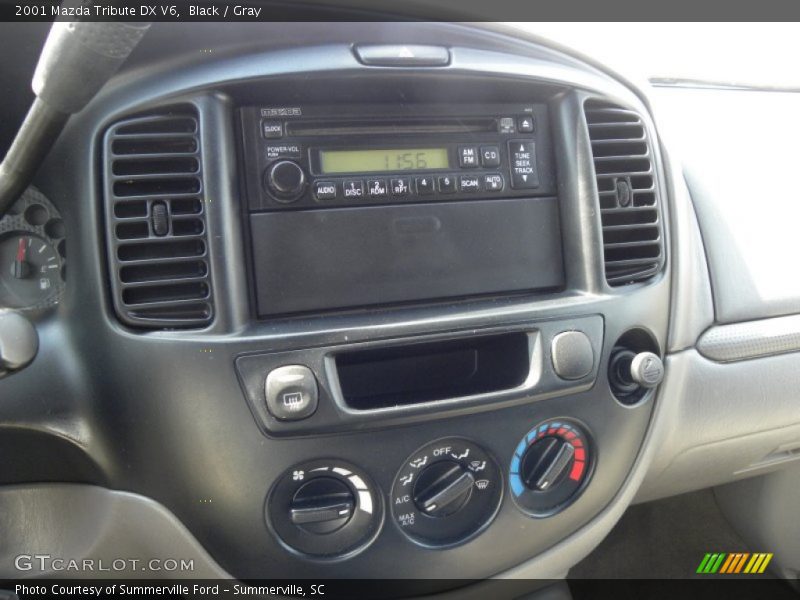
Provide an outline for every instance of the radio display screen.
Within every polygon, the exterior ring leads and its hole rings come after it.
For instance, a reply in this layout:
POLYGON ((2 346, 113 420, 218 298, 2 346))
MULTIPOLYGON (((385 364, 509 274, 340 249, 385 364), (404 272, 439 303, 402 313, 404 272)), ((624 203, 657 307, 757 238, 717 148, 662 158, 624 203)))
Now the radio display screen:
POLYGON ((398 149, 334 150, 319 150, 321 173, 326 174, 373 172, 389 172, 415 170, 446 169, 450 168, 449 154, 447 148, 404 148, 398 149))

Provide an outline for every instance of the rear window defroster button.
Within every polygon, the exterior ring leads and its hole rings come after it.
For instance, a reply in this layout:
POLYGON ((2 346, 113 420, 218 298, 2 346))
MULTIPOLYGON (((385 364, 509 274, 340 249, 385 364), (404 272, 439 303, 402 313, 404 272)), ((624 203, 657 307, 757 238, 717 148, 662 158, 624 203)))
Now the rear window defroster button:
POLYGON ((272 370, 267 376, 265 386, 266 403, 269 411, 275 418, 285 421, 299 420, 309 417, 316 411, 318 404, 318 390, 316 378, 313 373, 308 367, 301 365, 286 365, 272 370))

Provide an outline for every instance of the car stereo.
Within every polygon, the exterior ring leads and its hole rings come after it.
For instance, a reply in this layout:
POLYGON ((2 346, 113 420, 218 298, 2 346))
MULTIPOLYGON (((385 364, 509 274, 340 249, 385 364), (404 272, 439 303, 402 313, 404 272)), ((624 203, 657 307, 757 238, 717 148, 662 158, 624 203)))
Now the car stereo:
POLYGON ((564 282, 555 173, 547 107, 536 103, 527 105, 392 105, 248 107, 241 109, 244 168, 257 313, 262 316, 489 294, 560 289, 564 282))

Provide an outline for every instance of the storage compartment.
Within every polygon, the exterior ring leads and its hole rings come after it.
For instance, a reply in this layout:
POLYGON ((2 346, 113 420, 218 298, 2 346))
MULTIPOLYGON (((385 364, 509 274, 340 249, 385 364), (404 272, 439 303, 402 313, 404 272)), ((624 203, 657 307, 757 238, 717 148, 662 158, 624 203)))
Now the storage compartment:
POLYGON ((475 295, 563 289, 564 279, 557 200, 552 197, 347 208, 277 212, 251 215, 251 224, 256 295, 259 315, 263 316, 475 295))
POLYGON ((334 359, 343 398, 348 407, 358 410, 368 410, 437 401, 511 389, 523 384, 528 377, 530 366, 529 335, 523 331, 504 334, 349 352, 336 355, 334 359))

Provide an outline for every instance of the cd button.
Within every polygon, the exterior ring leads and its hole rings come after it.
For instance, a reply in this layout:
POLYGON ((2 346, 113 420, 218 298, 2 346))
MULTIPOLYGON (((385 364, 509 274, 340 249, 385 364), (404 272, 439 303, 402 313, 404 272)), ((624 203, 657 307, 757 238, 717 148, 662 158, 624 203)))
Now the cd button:
POLYGON ((326 200, 335 199, 337 195, 337 190, 335 182, 325 181, 318 181, 314 183, 314 195, 317 200, 326 200))
POLYGON ((368 195, 372 198, 384 198, 388 196, 388 190, 386 184, 386 180, 380 179, 372 179, 367 182, 368 195))
POLYGON ((345 180, 343 184, 343 194, 346 199, 359 199, 364 197, 364 184, 363 180, 345 180))
POLYGON ((455 193, 455 178, 450 175, 446 175, 438 177, 438 186, 441 193, 455 193))
POLYGON ((395 178, 391 180, 391 187, 392 195, 397 196, 404 196, 408 195, 410 186, 408 178, 395 178))
POLYGON ((484 189, 487 191, 502 191, 504 187, 504 179, 502 175, 498 173, 493 173, 484 175, 483 179, 484 189))
POLYGON ((483 167, 496 167, 500 165, 500 154, 498 146, 483 146, 481 149, 481 159, 483 167))
POLYGON ((462 192, 466 192, 470 193, 480 191, 480 180, 478 176, 468 175, 462 175, 459 179, 459 190, 462 192))
POLYGON ((478 148, 474 146, 461 146, 459 149, 459 163, 462 168, 474 168, 478 166, 478 148))
POLYGON ((434 182, 432 177, 428 176, 421 177, 416 177, 416 183, 417 193, 421 195, 428 195, 434 193, 434 182))

